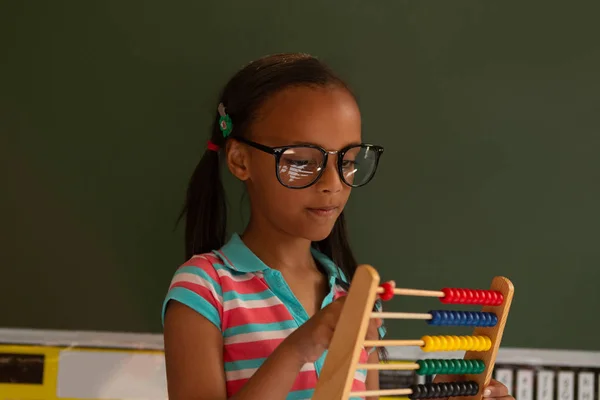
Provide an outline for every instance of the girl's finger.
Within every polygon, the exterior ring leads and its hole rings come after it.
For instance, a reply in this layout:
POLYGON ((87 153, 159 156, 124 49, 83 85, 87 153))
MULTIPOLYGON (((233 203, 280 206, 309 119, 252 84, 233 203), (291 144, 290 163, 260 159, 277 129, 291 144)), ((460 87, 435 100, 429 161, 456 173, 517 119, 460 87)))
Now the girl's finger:
POLYGON ((509 396, 509 392, 507 387, 501 383, 495 380, 492 380, 489 385, 485 388, 483 393, 483 397, 492 398, 503 398, 509 396))

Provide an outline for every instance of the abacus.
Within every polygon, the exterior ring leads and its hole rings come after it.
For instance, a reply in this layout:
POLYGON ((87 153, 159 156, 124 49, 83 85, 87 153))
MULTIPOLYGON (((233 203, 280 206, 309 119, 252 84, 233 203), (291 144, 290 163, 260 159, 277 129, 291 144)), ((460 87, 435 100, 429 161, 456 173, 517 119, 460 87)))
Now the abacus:
POLYGON ((440 291, 394 288, 388 283, 380 284, 380 277, 376 270, 368 265, 362 265, 357 268, 335 331, 312 400, 346 400, 352 397, 379 396, 406 396, 412 399, 425 399, 458 397, 476 400, 482 399, 483 389, 490 381, 513 296, 514 288, 509 279, 502 277, 494 277, 489 290, 444 288, 440 291), (447 326, 474 326, 473 336, 424 336, 418 340, 365 340, 370 318, 393 319, 416 319, 427 320, 430 325, 447 326), (357 369, 368 370, 415 370, 418 375, 432 375, 441 374, 466 376, 466 381, 420 384, 407 388, 351 392, 354 374, 357 369), (424 352, 451 351, 466 351, 464 359, 431 359, 419 360, 414 363, 396 364, 377 363, 357 364, 362 347, 419 346, 424 352), (384 301, 391 299, 394 295, 436 297, 444 304, 466 304, 483 306, 479 312, 455 311, 433 311, 426 313, 373 312, 373 306, 377 295, 384 301))

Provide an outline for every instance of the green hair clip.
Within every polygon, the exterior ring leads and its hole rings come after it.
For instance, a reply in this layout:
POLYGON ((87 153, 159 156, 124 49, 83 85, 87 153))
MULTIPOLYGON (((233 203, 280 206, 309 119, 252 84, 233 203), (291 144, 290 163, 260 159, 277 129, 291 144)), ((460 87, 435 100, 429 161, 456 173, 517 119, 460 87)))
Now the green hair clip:
POLYGON ((224 103, 220 103, 218 107, 218 111, 220 116, 219 123, 220 130, 221 130, 224 138, 227 138, 230 134, 232 130, 233 126, 231 119, 227 113, 225 112, 225 108, 223 104, 224 103))

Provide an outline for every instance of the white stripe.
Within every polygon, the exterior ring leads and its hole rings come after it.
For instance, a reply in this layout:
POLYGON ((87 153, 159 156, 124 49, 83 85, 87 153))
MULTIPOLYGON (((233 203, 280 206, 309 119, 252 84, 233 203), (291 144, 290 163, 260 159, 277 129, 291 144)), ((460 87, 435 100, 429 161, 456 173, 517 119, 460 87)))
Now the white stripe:
MULTIPOLYGON (((226 372, 226 379, 227 381, 243 379, 249 379, 257 370, 257 368, 252 368, 250 369, 246 369, 226 372)), ((314 363, 307 363, 301 368, 300 372, 315 371, 314 363)))
POLYGON ((359 381, 364 383, 366 380, 366 374, 362 372, 357 370, 355 373, 354 378, 354 379, 359 380, 359 381))
POLYGON ((229 310, 237 308, 243 308, 248 309, 261 308, 273 306, 282 304, 280 300, 274 296, 267 299, 251 300, 244 300, 237 298, 231 300, 225 301, 223 305, 225 310, 229 310))
POLYGON ((243 343, 258 342, 263 340, 278 339, 283 339, 290 335, 296 328, 290 328, 286 329, 273 331, 265 331, 246 333, 224 338, 224 345, 239 343, 243 343))
POLYGON ((205 279, 195 274, 189 273, 178 273, 172 278, 171 285, 182 282, 186 282, 199 285, 204 287, 210 291, 218 302, 222 304, 223 300, 221 296, 217 293, 212 282, 205 279))
POLYGON ((227 277, 231 279, 232 281, 237 282, 245 282, 254 278, 255 278, 255 275, 251 273, 245 273, 241 275, 233 275, 229 270, 221 268, 215 268, 219 277, 227 277))

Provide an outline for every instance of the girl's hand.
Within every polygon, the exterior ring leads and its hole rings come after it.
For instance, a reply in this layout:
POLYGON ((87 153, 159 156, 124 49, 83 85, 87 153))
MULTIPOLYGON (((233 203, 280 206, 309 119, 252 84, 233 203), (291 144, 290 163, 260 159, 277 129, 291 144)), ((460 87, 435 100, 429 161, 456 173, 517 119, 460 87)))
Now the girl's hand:
MULTIPOLYGON (((318 312, 283 341, 281 345, 287 347, 291 352, 302 364, 314 362, 320 358, 325 350, 327 350, 329 346, 345 301, 346 295, 336 300, 318 312)), ((377 327, 381 325, 381 320, 372 319, 370 323, 367 335, 368 339, 377 339, 377 327)))
MULTIPOLYGON (((488 385, 484 389, 483 393, 483 397, 487 399, 502 400, 516 400, 513 396, 509 395, 509 392, 507 387, 499 381, 492 379, 488 385)), ((464 376, 448 375, 438 375, 434 380, 435 383, 446 382, 452 382, 464 380, 464 376)))

